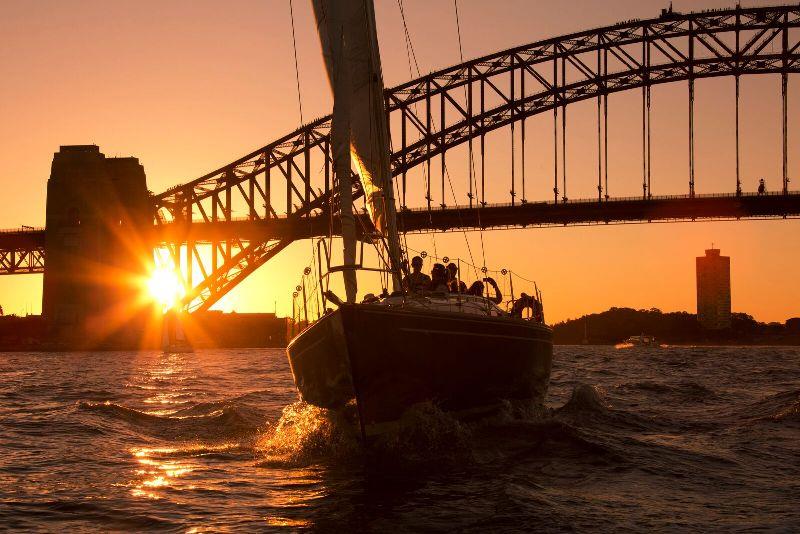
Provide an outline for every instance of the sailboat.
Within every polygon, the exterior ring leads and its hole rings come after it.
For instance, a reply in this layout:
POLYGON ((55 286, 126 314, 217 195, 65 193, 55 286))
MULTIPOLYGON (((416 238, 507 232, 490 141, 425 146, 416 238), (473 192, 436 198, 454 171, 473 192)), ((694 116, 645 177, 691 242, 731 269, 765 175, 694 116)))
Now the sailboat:
POLYGON ((170 309, 163 315, 162 330, 162 350, 166 353, 185 353, 194 352, 193 348, 186 336, 183 326, 182 318, 180 313, 174 309, 170 309))
POLYGON ((398 235, 389 159, 389 136, 373 3, 369 0, 313 0, 313 4, 325 62, 334 97, 332 128, 333 161, 338 190, 343 265, 329 269, 344 276, 345 300, 327 290, 326 301, 338 305, 301 331, 287 346, 287 355, 295 383, 303 401, 322 408, 339 409, 355 404, 362 436, 365 440, 390 428, 411 406, 432 401, 442 410, 465 416, 480 414, 513 400, 543 405, 550 377, 552 357, 552 329, 545 324, 541 312, 529 320, 505 311, 484 296, 435 291, 409 292, 402 288, 403 253, 398 235), (377 239, 384 249, 386 281, 391 281, 392 291, 356 302, 357 289, 356 228, 353 212, 351 174, 355 166, 377 239))

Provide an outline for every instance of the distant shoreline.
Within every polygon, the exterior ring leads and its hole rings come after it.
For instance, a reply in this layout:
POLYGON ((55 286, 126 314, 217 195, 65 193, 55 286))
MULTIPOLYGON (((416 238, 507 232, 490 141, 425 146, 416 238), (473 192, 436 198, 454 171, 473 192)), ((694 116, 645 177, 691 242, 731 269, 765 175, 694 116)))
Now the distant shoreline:
MULTIPOLYGON (((654 336, 658 344, 684 347, 699 346, 703 347, 800 346, 800 318, 792 318, 783 323, 760 323, 745 313, 733 313, 730 329, 717 331, 703 330, 695 315, 685 312, 662 312, 654 308, 649 310, 614 307, 603 312, 587 315, 553 324, 554 344, 578 346, 587 345, 610 346, 620 344, 629 337, 644 334, 654 336)), ((210 334, 193 344, 197 348, 277 348, 288 340, 285 319, 266 314, 212 314, 204 321, 203 328, 210 334), (272 335, 260 335, 265 334, 268 329, 272 335)), ((15 317, 17 316, 0 317, 0 352, 43 352, 86 351, 87 347, 76 347, 49 342, 44 339, 45 326, 42 316, 15 317)), ((146 347, 111 344, 107 346, 92 347, 90 352, 124 350, 161 350, 157 345, 146 347)))
POLYGON ((654 308, 648 310, 613 307, 606 311, 560 322, 553 325, 555 345, 617 345, 630 337, 643 334, 655 336, 657 343, 675 346, 800 346, 800 318, 792 318, 783 323, 762 323, 743 313, 732 313, 730 329, 721 330, 707 330, 702 328, 695 315, 687 312, 663 312, 654 308))
MULTIPOLYGON (((772 347, 776 348, 800 346, 800 341, 794 341, 781 344, 779 343, 661 343, 652 349, 661 348, 690 348, 694 347, 711 348, 717 347, 722 348, 772 347)), ((603 347, 615 346, 621 343, 590 343, 586 344, 580 343, 554 343, 554 346, 573 347, 588 347, 592 346, 603 347)), ((629 347, 635 351, 640 347, 629 347)), ((647 347, 643 347, 644 350, 652 350, 647 347)))

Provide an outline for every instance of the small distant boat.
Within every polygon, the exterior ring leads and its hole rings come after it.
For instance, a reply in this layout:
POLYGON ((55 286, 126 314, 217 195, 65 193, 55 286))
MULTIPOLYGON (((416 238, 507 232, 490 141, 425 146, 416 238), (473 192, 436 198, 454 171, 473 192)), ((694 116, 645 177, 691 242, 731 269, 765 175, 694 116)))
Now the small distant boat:
POLYGON ((645 347, 658 347, 660 346, 655 337, 656 336, 642 334, 637 336, 631 336, 621 343, 615 346, 618 348, 645 347))

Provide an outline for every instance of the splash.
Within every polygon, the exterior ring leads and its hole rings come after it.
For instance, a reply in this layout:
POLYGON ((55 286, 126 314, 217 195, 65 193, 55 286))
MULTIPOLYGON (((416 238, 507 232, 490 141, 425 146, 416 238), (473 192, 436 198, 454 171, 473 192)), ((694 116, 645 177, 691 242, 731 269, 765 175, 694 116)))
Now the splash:
POLYGON ((283 408, 281 416, 277 422, 255 441, 255 451, 262 459, 259 465, 268 466, 301 466, 325 459, 351 457, 359 448, 355 427, 347 411, 336 412, 316 407, 299 400, 283 408))
POLYGON ((389 425, 385 431, 376 436, 370 436, 366 446, 362 443, 354 405, 338 412, 315 407, 301 401, 285 407, 278 421, 256 440, 255 451, 262 459, 258 464, 265 467, 290 467, 305 466, 317 462, 347 463, 352 461, 372 463, 379 462, 383 469, 428 463, 432 461, 440 462, 462 456, 469 448, 469 428, 431 402, 417 404, 406 410, 399 420, 389 425))

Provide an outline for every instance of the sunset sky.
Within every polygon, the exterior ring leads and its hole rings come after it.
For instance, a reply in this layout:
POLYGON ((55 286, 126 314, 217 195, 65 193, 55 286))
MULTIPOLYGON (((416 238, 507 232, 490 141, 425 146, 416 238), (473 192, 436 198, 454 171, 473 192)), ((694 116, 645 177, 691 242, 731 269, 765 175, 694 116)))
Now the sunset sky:
MULTIPOLYGON (((298 109, 288 0, 182 0, 52 1, 4 0, 0 25, 4 51, 0 56, 0 183, 3 188, 0 228, 44 225, 46 184, 54 151, 66 144, 97 144, 107 156, 137 156, 145 167, 149 188, 156 193, 209 172, 299 127, 298 109)), ((536 281, 544 293, 548 321, 553 322, 617 306, 695 311, 695 259, 712 243, 731 258, 732 308, 769 322, 800 315, 800 220, 647 224, 495 231, 483 233, 488 266, 505 267, 536 281)), ((669 2, 645 0, 565 1, 459 1, 464 59, 555 36, 630 19, 655 17, 669 2)), ((771 191, 781 189, 780 84, 777 75, 742 79, 742 176, 744 191, 754 191, 761 176, 771 191)), ((696 105, 697 193, 734 192, 733 78, 698 81, 696 105)), ((687 184, 686 83, 653 88, 653 194, 685 193, 687 184)), ((217 308, 240 311, 291 311, 291 294, 309 257, 309 244, 298 242, 220 301, 217 308)), ((609 181, 612 196, 641 194, 641 92, 610 97, 609 181)), ((406 18, 422 73, 460 62, 452 0, 404 0, 406 18)), ((306 122, 331 112, 331 100, 309 0, 294 0, 303 115, 306 122)), ((568 157, 570 198, 596 197, 595 102, 571 105, 568 157)), ((396 0, 375 1, 385 83, 389 88, 410 78, 401 18, 396 0)), ((530 150, 529 199, 552 198, 552 115, 528 122, 530 150)), ((0 276, 0 303, 7 313, 41 313, 41 275, 0 276)), ((465 239, 477 255, 480 235, 455 233, 408 237, 411 248, 469 259, 465 239)), ((800 189, 800 79, 790 78, 790 173, 792 189, 800 189)), ((732 1, 674 1, 676 11, 731 7, 732 1)), ((742 6, 761 6, 776 3, 750 1, 742 6)))

